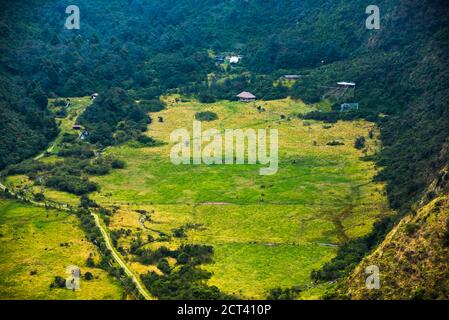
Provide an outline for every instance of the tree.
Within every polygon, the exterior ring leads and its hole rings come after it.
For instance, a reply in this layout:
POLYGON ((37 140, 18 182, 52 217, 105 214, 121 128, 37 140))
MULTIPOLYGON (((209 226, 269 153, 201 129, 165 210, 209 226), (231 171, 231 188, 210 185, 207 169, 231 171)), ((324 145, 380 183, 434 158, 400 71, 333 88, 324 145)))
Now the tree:
POLYGON ((62 277, 58 276, 55 276, 54 281, 51 283, 50 288, 65 288, 66 284, 66 280, 62 277))
POLYGON ((92 254, 90 254, 86 261, 86 266, 91 268, 95 267, 95 264, 92 254))
POLYGON ((162 259, 158 261, 157 266, 158 269, 165 274, 166 274, 170 273, 171 269, 171 268, 167 260, 166 259, 162 259))
POLYGON ((42 193, 38 193, 34 194, 34 200, 38 202, 43 202, 45 199, 45 195, 42 193))
POLYGON ((198 100, 203 103, 214 103, 216 100, 216 98, 211 92, 207 91, 203 91, 198 94, 198 100))
POLYGON ((360 136, 356 138, 354 146, 355 148, 360 150, 364 148, 365 148, 366 140, 364 136, 360 136))
POLYGON ((92 273, 90 272, 86 272, 84 275, 84 279, 87 281, 93 280, 94 277, 92 273))

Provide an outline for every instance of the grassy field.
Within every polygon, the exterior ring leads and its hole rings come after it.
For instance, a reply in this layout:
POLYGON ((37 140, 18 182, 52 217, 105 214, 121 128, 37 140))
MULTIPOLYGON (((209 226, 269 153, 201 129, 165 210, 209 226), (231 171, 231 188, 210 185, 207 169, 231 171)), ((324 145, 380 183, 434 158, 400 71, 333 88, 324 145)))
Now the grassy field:
MULTIPOLYGON (((108 148, 106 152, 126 161, 126 169, 114 170, 110 175, 89 178, 99 183, 101 190, 90 197, 105 207, 113 208, 114 214, 110 220, 110 229, 131 229, 133 234, 121 238, 118 245, 127 249, 132 238, 139 234, 146 240, 146 234, 158 238, 161 232, 170 235, 175 228, 186 227, 188 237, 164 239, 145 245, 153 249, 162 245, 174 249, 184 242, 213 245, 214 249, 214 263, 202 267, 214 273, 208 284, 219 286, 222 291, 250 299, 264 299, 271 288, 298 286, 309 289, 301 294, 302 299, 317 299, 327 286, 314 287, 310 279, 310 273, 335 256, 338 245, 349 239, 367 234, 376 220, 389 213, 383 185, 371 181, 377 170, 372 162, 362 161, 360 157, 375 153, 380 148, 374 124, 365 121, 341 122, 331 125, 313 121, 303 121, 296 116, 316 108, 288 99, 246 104, 235 102, 219 102, 212 104, 202 104, 194 100, 182 102, 179 96, 164 97, 168 105, 167 110, 151 115, 154 120, 146 133, 163 143, 157 147, 139 149, 134 143, 108 148), (218 120, 202 123, 203 130, 215 128, 222 132, 226 129, 279 129, 279 169, 276 175, 259 176, 260 165, 173 165, 170 160, 170 134, 174 129, 185 128, 191 132, 195 112, 212 111, 218 115, 218 120), (366 136, 366 148, 358 150, 353 147, 357 136, 366 136), (149 212, 150 220, 142 223, 140 209, 149 212), (326 144, 334 140, 342 141, 344 145, 330 146, 326 144), (368 131, 374 132, 374 138, 368 138, 368 131), (164 122, 156 121, 161 116, 164 122)), ((47 199, 76 206, 79 202, 79 197, 35 185, 25 176, 10 176, 4 183, 13 190, 26 188, 34 193, 43 192, 47 199)), ((50 156, 42 157, 40 161, 55 161, 59 158, 55 155, 64 132, 74 132, 70 129, 77 117, 90 102, 89 98, 73 98, 68 117, 60 120, 61 135, 56 139, 50 156)), ((55 293, 54 298, 82 298, 79 293, 49 290, 46 283, 39 291, 42 298, 55 293)), ((135 273, 145 273, 150 270, 159 271, 156 266, 145 266, 137 263, 130 254, 124 258, 135 273)), ((116 297, 117 289, 104 286, 105 290, 95 291, 97 295, 106 294, 116 297)), ((71 234, 67 239, 83 239, 80 235, 71 234)))
MULTIPOLYGON (((316 121, 301 121, 295 114, 311 111, 312 107, 288 99, 276 101, 245 104, 236 102, 219 102, 212 104, 202 104, 196 101, 181 102, 176 96, 165 97, 169 108, 151 116, 155 119, 147 134, 166 144, 151 148, 136 148, 130 145, 109 148, 107 152, 127 162, 125 170, 117 170, 106 176, 93 178, 101 187, 101 191, 92 195, 93 199, 105 206, 120 208, 111 220, 110 228, 128 228, 137 233, 155 234, 153 230, 167 232, 190 223, 201 227, 189 229, 187 239, 158 243, 174 247, 182 241, 212 245, 215 250, 214 263, 203 267, 215 273, 209 282, 227 293, 236 293, 245 298, 264 298, 269 290, 276 287, 305 286, 310 285, 310 271, 328 261, 335 255, 337 245, 350 238, 366 235, 371 229, 374 221, 388 212, 383 185, 371 181, 377 170, 373 163, 360 160, 363 155, 375 153, 380 147, 377 139, 367 139, 366 150, 356 150, 353 143, 358 135, 367 137, 370 130, 377 131, 373 124, 365 121, 339 122, 331 126, 316 121), (170 160, 170 134, 174 129, 185 128, 191 132, 195 112, 208 110, 218 113, 218 120, 202 124, 204 129, 270 128, 279 130, 279 172, 272 176, 259 176, 260 165, 173 165, 170 160), (142 226, 136 209, 151 212, 151 221, 142 226), (327 142, 340 139, 345 145, 328 147, 327 142), (163 117, 164 122, 157 122, 157 116, 163 117), (266 110, 260 112, 257 105, 266 110)), ((302 294, 306 298, 316 298, 320 289, 313 288, 311 292, 302 294)), ((149 269, 135 263, 131 266, 138 272, 149 269)))
POLYGON ((60 118, 56 117, 57 122, 59 130, 59 134, 55 140, 51 143, 45 151, 38 155, 33 159, 38 160, 47 161, 49 162, 57 160, 55 157, 51 157, 51 155, 57 153, 62 141, 63 135, 66 133, 78 133, 77 131, 72 129, 73 126, 76 122, 78 116, 82 114, 86 108, 90 105, 90 97, 77 97, 71 99, 69 107, 61 106, 54 106, 55 99, 49 99, 49 103, 48 107, 51 111, 56 113, 65 107, 67 114, 65 117, 60 118))
MULTIPOLYGON (((35 185, 34 182, 24 175, 15 175, 6 177, 4 183, 10 190, 15 191, 20 190, 24 191, 24 190, 28 191, 32 194, 43 193, 46 199, 50 199, 59 203, 68 204, 75 207, 79 204, 79 197, 75 195, 60 191, 52 189, 39 185, 35 185)), ((44 162, 48 157, 44 157, 39 160, 44 162)))
POLYGON ((47 210, 0 198, 0 299, 87 299, 122 299, 123 293, 120 284, 103 270, 86 266, 86 260, 90 254, 94 254, 94 260, 99 261, 99 254, 96 248, 85 238, 84 234, 78 227, 78 219, 74 216, 67 213, 54 210, 47 210), (66 268, 71 265, 79 266, 82 274, 90 271, 94 276, 94 280, 81 280, 80 290, 72 291, 67 289, 49 288, 55 276, 67 277, 66 268))
MULTIPOLYGON (((91 97, 76 97, 74 98, 70 98, 70 105, 67 109, 67 116, 63 118, 58 118, 59 127, 60 133, 56 139, 53 144, 54 147, 50 147, 50 153, 57 153, 58 150, 61 144, 64 133, 68 133, 73 134, 80 132, 72 129, 72 128, 78 118, 91 103, 91 97)), ((50 100, 50 110, 56 111, 60 107, 56 107, 52 106, 53 100, 50 100)), ((52 161, 55 159, 46 157, 47 161, 52 161)))

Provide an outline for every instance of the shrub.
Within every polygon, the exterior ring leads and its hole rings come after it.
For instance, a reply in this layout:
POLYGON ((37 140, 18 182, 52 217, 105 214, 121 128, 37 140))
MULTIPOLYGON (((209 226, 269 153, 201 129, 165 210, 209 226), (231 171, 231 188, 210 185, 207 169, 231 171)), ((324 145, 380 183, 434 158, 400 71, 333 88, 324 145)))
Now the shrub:
POLYGON ((45 195, 42 193, 37 193, 33 195, 35 201, 39 202, 43 202, 45 199, 45 195))
POLYGON ((87 281, 93 280, 94 277, 92 273, 90 272, 86 272, 84 275, 84 279, 87 281))
POLYGON ((193 265, 203 264, 212 262, 213 247, 212 246, 192 244, 184 244, 175 251, 178 264, 185 264, 189 263, 193 265))
POLYGON ((25 161, 19 164, 9 166, 5 169, 4 174, 5 176, 12 175, 18 175, 23 174, 28 176, 33 175, 39 172, 39 171, 43 171, 48 170, 52 168, 52 164, 46 164, 38 161, 32 160, 30 161, 25 161))
POLYGON ((136 255, 138 255, 139 259, 139 261, 143 264, 148 265, 157 263, 160 259, 174 255, 172 254, 174 253, 167 248, 163 246, 154 251, 149 249, 139 249, 135 250, 136 255))
POLYGON ((95 267, 95 263, 92 255, 89 255, 89 256, 86 261, 86 266, 91 268, 94 267, 95 267))
POLYGON ((66 284, 66 280, 63 277, 57 276, 56 275, 53 281, 50 286, 50 288, 65 288, 66 284))
POLYGON ((446 222, 446 230, 444 234, 443 239, 444 246, 449 247, 449 217, 446 222))
POLYGON ((155 99, 151 100, 144 100, 140 101, 139 106, 144 112, 158 112, 164 110, 166 107, 165 103, 159 100, 155 99))
POLYGON ((297 298, 299 293, 301 292, 301 289, 294 287, 292 288, 285 288, 287 289, 278 288, 272 289, 267 296, 267 300, 293 300, 297 298))
POLYGON ((199 121, 214 121, 218 119, 218 117, 216 113, 209 111, 205 111, 203 112, 199 112, 195 114, 195 119, 199 121))
POLYGON ((171 268, 167 260, 165 258, 160 260, 159 261, 157 264, 157 268, 162 272, 165 274, 169 274, 171 270, 171 268))
POLYGON ((405 226, 405 231, 408 236, 410 236, 416 233, 416 232, 420 227, 420 225, 416 223, 410 223, 405 226))
POLYGON ((157 144, 156 140, 155 140, 151 137, 150 137, 143 135, 139 135, 136 140, 141 144, 145 146, 151 147, 156 145, 157 144))
POLYGON ((149 272, 146 274, 141 276, 142 281, 151 293, 162 300, 218 300, 231 299, 235 297, 224 294, 215 286, 207 286, 206 281, 211 277, 211 273, 204 270, 198 269, 190 265, 185 265, 180 268, 176 272, 172 271, 168 274, 161 276, 154 272, 149 272))
POLYGON ((360 136, 356 138, 354 146, 356 149, 360 150, 364 148, 365 148, 366 142, 366 141, 365 137, 361 136, 360 136))
POLYGON ((80 207, 85 208, 83 209, 93 208, 97 208, 98 206, 98 204, 94 201, 90 199, 87 195, 82 195, 80 198, 80 207))
POLYGON ((86 167, 85 168, 85 172, 91 175, 95 175, 100 176, 108 174, 110 172, 111 168, 108 164, 100 164, 96 165, 90 165, 86 167))
POLYGON ((63 118, 67 117, 68 114, 66 108, 61 108, 55 112, 55 116, 58 118, 63 118))
POLYGON ((185 238, 187 236, 183 227, 179 227, 181 228, 174 229, 173 232, 173 236, 179 238, 185 238))
POLYGON ((117 159, 113 159, 111 163, 112 168, 115 169, 121 169, 125 168, 126 163, 125 162, 125 161, 117 159))
POLYGON ((216 97, 210 92, 206 91, 203 91, 198 94, 198 100, 203 103, 213 103, 216 101, 216 97))
POLYGON ((74 145, 67 147, 62 148, 58 153, 58 156, 65 157, 73 157, 81 159, 87 159, 92 158, 96 155, 95 154, 91 146, 87 144, 76 144, 78 145, 74 145))
POLYGON ((76 141, 78 137, 78 136, 79 135, 75 134, 64 133, 62 137, 62 143, 72 143, 76 141))
POLYGON ((65 107, 67 103, 64 99, 55 99, 52 104, 57 107, 63 106, 65 107))

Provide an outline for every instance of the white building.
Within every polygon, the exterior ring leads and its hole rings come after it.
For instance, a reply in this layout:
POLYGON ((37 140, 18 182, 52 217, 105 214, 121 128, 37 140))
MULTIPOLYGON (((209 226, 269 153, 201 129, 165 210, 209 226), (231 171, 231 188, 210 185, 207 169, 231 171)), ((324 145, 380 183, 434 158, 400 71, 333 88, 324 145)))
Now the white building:
POLYGON ((240 58, 239 56, 231 56, 230 59, 230 63, 233 64, 237 64, 239 62, 240 58))

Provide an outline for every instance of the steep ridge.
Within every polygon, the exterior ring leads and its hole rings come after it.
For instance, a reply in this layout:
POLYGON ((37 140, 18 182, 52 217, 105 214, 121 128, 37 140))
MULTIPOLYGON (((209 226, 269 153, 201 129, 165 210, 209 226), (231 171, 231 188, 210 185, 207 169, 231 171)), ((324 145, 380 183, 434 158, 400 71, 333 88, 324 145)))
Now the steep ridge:
POLYGON ((442 195, 433 200, 428 204, 421 208, 414 214, 409 214, 397 225, 391 231, 382 243, 373 253, 366 257, 348 278, 345 284, 345 297, 352 299, 449 299, 449 276, 448 272, 449 254, 449 195, 442 195), (379 268, 380 286, 379 290, 367 288, 365 282, 369 274, 365 274, 366 267, 374 265, 379 268))

